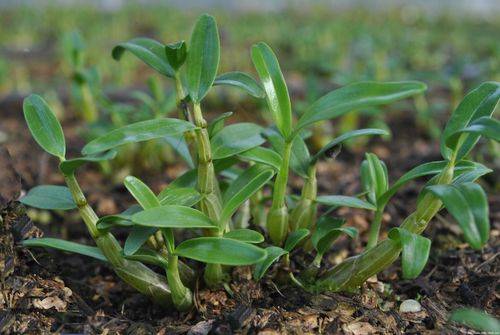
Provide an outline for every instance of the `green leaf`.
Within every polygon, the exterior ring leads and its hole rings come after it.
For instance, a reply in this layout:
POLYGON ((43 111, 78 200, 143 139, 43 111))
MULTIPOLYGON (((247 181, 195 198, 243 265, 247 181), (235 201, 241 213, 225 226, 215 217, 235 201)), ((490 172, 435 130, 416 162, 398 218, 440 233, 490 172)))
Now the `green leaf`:
POLYGON ((213 85, 225 85, 237 87, 243 90, 250 95, 257 98, 265 98, 265 93, 259 84, 252 76, 248 74, 243 72, 236 71, 232 72, 225 73, 221 75, 216 78, 213 85))
POLYGON ((477 183, 465 183, 458 185, 433 185, 426 188, 437 196, 443 202, 444 206, 448 211, 457 221, 463 232, 466 240, 473 249, 481 249, 486 243, 489 237, 489 233, 490 227, 488 215, 488 204, 486 195, 482 188, 477 183))
POLYGON ((126 176, 124 182, 124 184, 127 189, 141 206, 145 209, 149 209, 160 206, 160 202, 156 196, 149 187, 136 177, 132 176, 126 176))
POLYGON ((195 128, 195 126, 189 122, 182 120, 170 118, 163 118, 161 119, 155 119, 134 123, 114 130, 90 142, 83 148, 82 153, 85 155, 90 155, 109 150, 128 143, 132 143, 150 140, 165 137, 163 136, 180 134, 195 128))
POLYGON ((218 69, 220 54, 220 45, 219 36, 215 19, 207 14, 203 14, 199 18, 192 33, 187 58, 187 87, 189 95, 194 103, 198 103, 203 99, 214 82, 218 69))
POLYGON ((125 255, 131 255, 141 248, 148 239, 151 236, 156 233, 157 229, 156 227, 151 227, 133 226, 125 242, 123 251, 125 255))
POLYGON ((99 249, 100 248, 84 245, 69 241, 53 238, 35 238, 22 241, 22 245, 26 247, 46 247, 69 252, 75 253, 87 256, 106 262, 107 260, 106 258, 99 249))
POLYGON ((24 116, 31 134, 37 143, 47 152, 52 155, 59 157, 60 159, 64 159, 66 150, 65 140, 62 128, 59 122, 50 108, 43 98, 37 95, 33 94, 24 99, 23 106, 24 116))
POLYGON ((41 185, 33 188, 22 198, 19 201, 25 205, 36 208, 54 210, 69 210, 77 208, 70 191, 66 186, 46 185, 41 185))
POLYGON ((274 170, 266 166, 259 165, 255 165, 244 171, 236 180, 234 180, 224 194, 223 199, 223 208, 221 216, 221 222, 227 222, 238 208, 243 203, 264 186, 274 175, 274 170))
POLYGON ((176 71, 183 65, 186 59, 187 55, 187 49, 185 41, 178 41, 180 42, 170 43, 165 46, 165 54, 168 61, 172 68, 176 71))
POLYGON ((213 120, 212 121, 208 126, 208 131, 210 138, 211 138, 220 131, 224 127, 224 123, 226 119, 233 115, 233 112, 227 112, 220 115, 213 120))
POLYGON ((457 142, 451 141, 452 147, 447 147, 446 143, 449 137, 454 135, 458 131, 469 126, 474 121, 484 116, 491 116, 494 111, 500 97, 500 83, 494 82, 485 82, 465 96, 465 97, 452 114, 445 128, 441 137, 441 152, 444 158, 449 159, 452 151, 459 150, 456 159, 458 161, 468 153, 478 141, 480 135, 474 134, 469 135, 459 147, 456 147, 457 142))
POLYGON ((379 159, 376 155, 371 153, 367 153, 366 158, 361 165, 361 182, 363 186, 363 190, 368 193, 367 197, 370 202, 375 205, 378 205, 378 200, 388 189, 389 184, 388 179, 388 175, 387 168, 384 162, 379 159))
POLYGON ((290 160, 290 168, 296 173, 304 178, 308 178, 308 171, 310 159, 310 155, 309 150, 304 140, 299 136, 295 136, 292 143, 292 148, 290 160))
POLYGON ((211 139, 212 157, 215 160, 232 156, 258 146, 265 142, 265 140, 261 135, 264 129, 260 126, 252 123, 237 123, 223 128, 211 139))
POLYGON ((455 175, 453 180, 453 184, 460 184, 468 182, 473 182, 480 178, 481 177, 489 173, 493 172, 494 171, 490 169, 479 163, 475 163, 473 164, 477 166, 475 168, 468 170, 456 171, 455 169, 455 175))
POLYGON ((141 262, 147 264, 155 265, 160 267, 167 268, 169 262, 160 254, 158 252, 146 247, 142 247, 133 254, 128 255, 124 254, 124 258, 141 262))
POLYGON ((402 261, 403 279, 414 279, 420 275, 426 264, 429 256, 431 244, 431 240, 402 228, 393 228, 389 233, 389 238, 390 238, 401 243, 403 248, 402 253, 402 261))
POLYGON ((376 210, 376 207, 372 204, 368 202, 355 197, 348 196, 334 195, 328 195, 326 196, 319 196, 315 199, 317 203, 329 206, 341 207, 342 206, 354 208, 358 208, 372 210, 376 210))
POLYGON ((131 216, 137 212, 142 211, 142 207, 138 205, 133 205, 123 212, 119 214, 108 215, 103 217, 99 218, 96 224, 98 230, 103 231, 107 231, 112 228, 116 226, 133 226, 133 222, 131 220, 131 216))
POLYGON ((305 127, 319 121, 336 118, 349 112, 374 106, 388 104, 423 92, 426 88, 425 84, 418 82, 407 81, 409 82, 389 82, 385 83, 375 82, 363 82, 351 84, 331 92, 322 97, 310 106, 304 113, 299 120, 294 132, 296 133, 305 127))
POLYGON ((161 228, 204 228, 209 229, 218 227, 207 216, 200 211, 189 207, 176 205, 165 205, 163 206, 144 210, 144 211, 137 213, 132 216, 132 220, 136 225, 161 228))
POLYGON ((500 142, 500 121, 485 116, 479 118, 474 121, 467 127, 461 129, 449 135, 446 141, 446 146, 449 148, 455 148, 458 144, 460 137, 464 134, 475 134, 500 142))
POLYGON ((292 116, 291 105, 287 87, 277 59, 271 48, 266 44, 261 42, 252 46, 251 57, 264 88, 269 108, 271 111, 274 122, 284 138, 288 138, 292 130, 292 116))
POLYGON ((256 244, 260 243, 264 241, 264 236, 258 232, 250 229, 246 229, 245 228, 241 229, 238 229, 230 231, 224 234, 223 237, 228 238, 234 239, 239 241, 249 243, 256 244))
POLYGON ((177 134, 179 135, 170 136, 166 136, 162 137, 162 141, 163 140, 171 146, 184 160, 190 168, 194 168, 194 163, 190 154, 188 145, 185 139, 184 138, 183 134, 177 134))
POLYGON ((257 263, 264 259, 267 255, 265 250, 250 244, 229 238, 209 237, 201 237, 184 241, 175 248, 175 254, 179 256, 184 257, 211 264, 218 264, 234 266, 238 266, 249 265, 257 263))
POLYGON ((381 129, 375 129, 370 128, 366 129, 361 129, 347 132, 336 138, 331 141, 327 144, 316 154, 310 160, 309 164, 314 164, 323 156, 328 152, 341 144, 346 141, 357 137, 371 135, 389 135, 388 131, 381 129))
POLYGON ((483 311, 478 310, 469 308, 461 308, 452 312, 449 320, 455 322, 465 325, 477 331, 483 332, 486 334, 496 334, 500 333, 500 321, 483 311))
POLYGON ((166 187, 158 196, 161 205, 178 205, 190 207, 195 205, 200 201, 202 197, 200 193, 196 189, 187 187, 187 188, 166 187))
POLYGON ((334 241, 343 233, 344 233, 353 239, 357 236, 357 230, 352 227, 341 227, 345 223, 344 219, 326 217, 322 217, 317 223, 316 229, 312 235, 311 240, 313 245, 318 253, 322 255, 329 250, 334 241))
POLYGON ((85 156, 72 159, 63 161, 60 163, 59 167, 62 173, 66 175, 70 175, 74 173, 75 170, 81 166, 86 163, 93 162, 100 162, 110 160, 115 158, 117 153, 114 149, 109 151, 95 155, 85 156))
POLYGON ((290 252, 302 241, 307 237, 310 235, 310 231, 306 228, 302 228, 297 230, 290 233, 287 238, 285 243, 284 248, 286 251, 290 252))
POLYGON ((267 253, 267 257, 256 265, 253 272, 253 276, 255 280, 260 280, 265 274, 273 263, 277 262, 280 258, 282 256, 288 253, 287 251, 279 247, 274 246, 270 246, 265 249, 267 253))
POLYGON ((243 152, 238 154, 238 158, 247 161, 251 161, 257 163, 261 163, 272 167, 276 170, 279 170, 282 163, 282 159, 280 155, 273 150, 259 146, 243 152))
POLYGON ((116 60, 120 59, 125 51, 129 51, 145 63, 160 73, 168 77, 174 77, 174 71, 172 67, 169 63, 165 51, 165 46, 162 44, 150 38, 135 38, 125 42, 121 43, 114 47, 112 51, 112 57, 116 60))
MULTIPOLYGON (((410 181, 417 178, 429 175, 435 175, 439 173, 447 166, 448 162, 446 161, 436 161, 422 164, 412 169, 399 178, 390 188, 379 197, 378 202, 378 206, 385 206, 390 199, 399 189, 410 181)), ((468 170, 472 170, 476 168, 473 162, 463 161, 457 164, 454 169, 455 173, 459 171, 468 170)))

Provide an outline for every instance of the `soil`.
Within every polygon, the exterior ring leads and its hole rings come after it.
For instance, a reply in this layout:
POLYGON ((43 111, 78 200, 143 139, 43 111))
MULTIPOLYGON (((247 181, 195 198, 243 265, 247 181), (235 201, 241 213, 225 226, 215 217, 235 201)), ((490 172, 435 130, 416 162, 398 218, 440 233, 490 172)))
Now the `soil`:
MULTIPOLYGON (((356 294, 330 293, 311 295, 292 286, 277 284, 274 270, 258 284, 251 279, 251 268, 245 267, 233 270, 231 284, 225 289, 207 290, 200 279, 195 291, 196 309, 187 313, 164 310, 122 283, 105 264, 85 257, 42 249, 24 249, 17 244, 20 240, 36 236, 62 236, 74 241, 90 244, 83 225, 74 214, 32 212, 31 216, 37 218, 36 224, 28 217, 26 208, 15 200, 26 190, 36 185, 62 183, 55 161, 40 150, 30 137, 23 120, 19 101, 13 101, 7 108, 0 126, 0 131, 7 134, 8 140, 0 149, 0 264, 1 270, 0 333, 11 334, 79 333, 92 334, 297 334, 449 334, 466 333, 466 329, 447 321, 450 311, 458 307, 467 306, 483 309, 493 315, 500 315, 500 302, 498 294, 500 258, 500 195, 495 191, 495 175, 485 178, 482 183, 489 195, 492 230, 489 243, 482 251, 474 251, 463 243, 457 226, 449 216, 440 216, 432 222, 425 235, 433 240, 431 258, 422 275, 413 281, 401 280, 401 264, 397 263, 363 286, 356 294), (420 300, 422 310, 417 313, 401 313, 398 308, 404 299, 420 300)), ((392 181, 410 168, 423 162, 440 159, 438 144, 419 133, 412 118, 399 114, 388 120, 395 137, 393 141, 372 140, 366 146, 387 162, 392 181)), ((320 194, 355 194, 359 189, 359 166, 366 148, 354 151, 347 148, 333 161, 321 163, 318 169, 320 194)), ((100 215, 115 213, 129 206, 133 202, 121 186, 102 174, 96 167, 89 166, 81 171, 78 177, 92 204, 100 215)), ((340 240, 325 259, 325 269, 345 258, 362 250, 371 216, 364 211, 340 209, 337 213, 348 218, 348 225, 356 226, 362 234, 357 241, 340 240)), ((384 218, 385 231, 399 224, 404 217, 414 209, 415 199, 423 182, 417 181, 409 185, 394 198, 384 218)), ((157 191, 182 170, 182 166, 172 165, 156 173, 145 172, 140 175, 157 191)), ((68 120, 64 125, 70 156, 77 154, 83 143, 78 121, 68 120)), ((292 269, 298 271, 311 261, 310 256, 299 252, 292 256, 292 269)), ((291 187, 298 190, 301 181, 292 178, 291 187)))

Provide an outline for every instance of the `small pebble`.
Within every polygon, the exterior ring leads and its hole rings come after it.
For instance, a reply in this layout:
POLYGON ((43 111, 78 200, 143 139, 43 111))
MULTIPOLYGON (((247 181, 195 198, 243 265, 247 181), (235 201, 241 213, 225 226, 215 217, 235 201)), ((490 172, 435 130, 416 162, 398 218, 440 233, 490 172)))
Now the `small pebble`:
POLYGON ((400 304, 400 309, 399 309, 401 313, 416 313, 421 311, 421 304, 417 301, 412 299, 408 299, 404 301, 403 301, 401 305, 400 304))

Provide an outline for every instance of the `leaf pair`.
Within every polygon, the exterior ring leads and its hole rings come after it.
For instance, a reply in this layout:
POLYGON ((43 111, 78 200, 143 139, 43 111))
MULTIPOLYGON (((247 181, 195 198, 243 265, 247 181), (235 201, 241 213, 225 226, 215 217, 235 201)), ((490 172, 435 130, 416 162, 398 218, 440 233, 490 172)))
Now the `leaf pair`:
POLYGON ((371 203, 377 206, 379 205, 379 199, 388 189, 389 185, 387 168, 384 162, 379 159, 375 154, 367 153, 366 158, 361 165, 361 181, 364 191, 367 192, 367 197, 370 202, 371 203))

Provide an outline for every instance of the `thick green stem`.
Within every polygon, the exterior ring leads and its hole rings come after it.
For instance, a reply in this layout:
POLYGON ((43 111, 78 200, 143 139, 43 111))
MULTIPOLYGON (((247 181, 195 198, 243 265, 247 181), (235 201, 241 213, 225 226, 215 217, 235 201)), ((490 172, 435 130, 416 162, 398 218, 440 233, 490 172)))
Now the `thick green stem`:
POLYGON ((179 274, 178 260, 178 256, 173 255, 169 253, 168 260, 168 266, 166 271, 168 283, 171 290, 172 300, 176 308, 180 311, 186 311, 192 308, 193 302, 193 297, 191 292, 188 288, 184 286, 179 274))
POLYGON ((78 207, 81 216, 96 244, 110 263, 117 275, 123 280, 140 292, 161 305, 168 306, 171 304, 172 300, 170 289, 162 276, 159 275, 141 263, 139 262, 127 260, 122 256, 122 249, 118 242, 111 233, 101 233, 96 226, 98 218, 94 211, 89 205, 74 175, 65 175, 65 180, 74 200, 78 207))
POLYGON ((282 163, 279 170, 274 184, 272 205, 267 217, 267 228, 272 241, 277 245, 282 245, 288 231, 288 211, 285 200, 289 171, 289 165, 291 153, 292 143, 291 141, 285 142, 284 150, 282 154, 282 163))
MULTIPOLYGON (((361 254, 347 259, 321 276, 315 285, 314 290, 319 291, 329 290, 332 291, 351 291, 356 289, 364 283, 369 278, 383 270, 397 260, 402 249, 401 244, 391 239, 386 239, 373 247, 368 249, 361 254)), ((417 205, 417 209, 404 220, 401 227, 417 234, 421 234, 425 229, 430 221, 438 212, 441 209, 442 203, 439 199, 430 193, 427 193, 417 205)), ((455 160, 453 156, 447 166, 439 175, 437 184, 450 184, 453 179, 453 173, 455 160)))
POLYGON ((382 219, 383 213, 383 208, 380 208, 376 210, 373 222, 372 223, 370 229, 368 242, 366 248, 369 249, 377 245, 379 236, 382 219))
POLYGON ((290 230, 293 231, 302 228, 314 229, 315 225, 315 221, 317 210, 317 206, 315 202, 317 195, 317 189, 316 166, 312 164, 309 168, 307 177, 304 182, 304 185, 302 189, 301 197, 296 206, 293 210, 290 217, 290 230))

